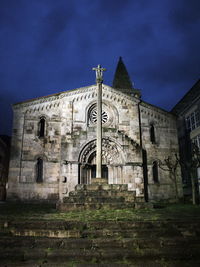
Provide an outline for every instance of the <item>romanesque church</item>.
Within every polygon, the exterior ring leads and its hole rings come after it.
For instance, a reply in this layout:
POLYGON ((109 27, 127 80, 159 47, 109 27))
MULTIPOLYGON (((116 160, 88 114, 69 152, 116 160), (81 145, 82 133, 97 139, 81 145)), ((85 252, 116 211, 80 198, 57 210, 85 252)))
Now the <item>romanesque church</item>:
MULTIPOLYGON (((77 184, 91 184, 91 179, 96 177, 96 155, 97 89, 95 84, 80 88, 65 91, 15 104, 13 106, 14 119, 13 121, 12 146, 8 184, 8 199, 14 199, 40 201, 60 201, 72 192, 77 184)), ((178 142, 175 116, 170 113, 143 101, 140 91, 134 88, 122 59, 120 57, 116 70, 112 87, 103 83, 102 87, 102 176, 107 179, 108 184, 128 184, 128 191, 133 191, 138 196, 150 201, 165 201, 174 199, 174 186, 169 173, 159 168, 158 161, 162 161, 170 155, 178 153, 178 142)), ((181 196, 181 178, 179 174, 178 181, 178 188, 181 196)))

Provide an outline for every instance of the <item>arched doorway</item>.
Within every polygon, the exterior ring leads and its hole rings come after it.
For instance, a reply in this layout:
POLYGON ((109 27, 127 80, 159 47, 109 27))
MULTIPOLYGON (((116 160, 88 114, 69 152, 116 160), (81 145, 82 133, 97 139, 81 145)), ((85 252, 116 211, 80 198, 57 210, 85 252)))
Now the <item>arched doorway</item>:
MULTIPOLYGON (((121 147, 115 142, 109 138, 103 138, 102 141, 102 178, 106 178, 109 179, 115 172, 115 176, 118 172, 115 169, 124 164, 123 152, 122 151, 121 147)), ((82 184, 90 184, 92 178, 96 178, 96 140, 92 140, 84 146, 84 147, 80 153, 79 158, 79 183, 82 184)), ((122 179, 121 178, 119 173, 118 176, 118 180, 122 179)))
MULTIPOLYGON (((96 151, 92 153, 92 156, 91 154, 88 160, 88 163, 91 169, 91 178, 96 178, 96 151)), ((108 168, 106 162, 103 161, 102 168, 102 177, 108 179, 108 168)))

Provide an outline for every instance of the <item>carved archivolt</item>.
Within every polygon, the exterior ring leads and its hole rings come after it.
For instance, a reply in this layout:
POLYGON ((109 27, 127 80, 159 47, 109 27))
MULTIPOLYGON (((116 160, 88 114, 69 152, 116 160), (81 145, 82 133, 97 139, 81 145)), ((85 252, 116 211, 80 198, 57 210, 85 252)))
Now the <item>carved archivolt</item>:
MULTIPOLYGON (((111 165, 114 164, 114 165, 119 164, 123 164, 124 162, 123 154, 120 147, 113 141, 109 138, 103 138, 102 141, 102 163, 105 164, 111 165)), ((84 164, 91 163, 91 164, 95 164, 96 158, 96 140, 92 140, 94 141, 89 142, 83 149, 80 154, 79 161, 84 164)))

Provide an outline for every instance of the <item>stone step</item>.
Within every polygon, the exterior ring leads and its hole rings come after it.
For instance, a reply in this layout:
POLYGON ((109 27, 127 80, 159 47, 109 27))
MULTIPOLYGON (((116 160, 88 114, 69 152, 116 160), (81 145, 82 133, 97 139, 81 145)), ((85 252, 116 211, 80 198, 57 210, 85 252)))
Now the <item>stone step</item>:
MULTIPOLYGON (((128 238, 151 238, 155 237, 159 238, 162 237, 164 238, 169 237, 173 238, 177 237, 181 237, 183 235, 179 232, 175 231, 170 231, 169 229, 153 230, 155 231, 143 230, 143 229, 135 231, 129 230, 110 230, 106 229, 104 230, 84 230, 82 233, 82 237, 87 238, 98 238, 103 237, 128 238)), ((196 232, 194 232, 192 236, 196 236, 196 232)))
POLYGON ((25 237, 25 236, 29 237, 33 237, 37 238, 37 237, 60 238, 92 238, 92 239, 104 237, 115 238, 156 238, 175 238, 179 237, 188 238, 200 237, 200 231, 197 229, 177 229, 170 227, 164 228, 150 229, 146 228, 128 229, 111 229, 107 228, 103 229, 88 228, 84 229, 69 229, 71 230, 63 229, 64 230, 56 229, 33 229, 28 228, 14 228, 2 230, 0 233, 1 237, 11 237, 18 236, 25 237))
POLYGON ((50 247, 42 249, 43 248, 32 248, 23 247, 16 249, 17 248, 9 249, 0 249, 0 262, 7 260, 7 259, 12 260, 26 261, 31 260, 43 260, 59 262, 74 260, 79 262, 83 261, 84 262, 113 262, 126 260, 133 261, 136 259, 146 259, 155 260, 164 258, 168 259, 177 260, 199 259, 199 247, 187 247, 163 248, 123 248, 96 248, 96 247, 88 249, 68 249, 70 248, 62 249, 63 248, 55 249, 50 247))
POLYGON ((87 202, 82 203, 78 202, 80 203, 61 203, 58 205, 58 209, 63 212, 70 211, 80 211, 92 209, 94 210, 94 209, 96 210, 104 208, 105 209, 118 209, 131 208, 135 208, 134 203, 128 202, 123 202, 105 203, 85 203, 87 202))
POLYGON ((106 178, 92 178, 91 180, 91 184, 108 184, 108 179, 106 178))
POLYGON ((63 199, 63 203, 104 203, 109 203, 128 202, 135 203, 136 201, 136 199, 134 195, 130 194, 119 194, 121 193, 115 194, 108 194, 108 192, 101 194, 103 192, 99 192, 98 194, 89 192, 91 193, 89 194, 70 194, 70 196, 63 199))
POLYGON ((181 221, 183 220, 173 221, 175 220, 169 221, 160 220, 144 221, 135 221, 129 220, 121 221, 117 220, 103 221, 105 220, 99 221, 82 222, 78 221, 64 221, 54 220, 50 221, 44 220, 45 221, 39 220, 10 221, 4 220, 0 220, 0 233, 9 232, 14 229, 19 230, 29 229, 30 230, 50 230, 48 231, 55 230, 53 231, 63 230, 68 231, 66 230, 81 231, 93 229, 96 230, 104 230, 106 229, 112 231, 128 230, 137 231, 145 230, 150 232, 159 231, 163 232, 165 230, 172 232, 177 231, 175 232, 185 233, 185 236, 190 236, 190 233, 194 232, 196 235, 200 235, 200 220, 193 221, 189 220, 181 221))
POLYGON ((120 203, 133 202, 134 200, 134 196, 133 198, 129 197, 128 201, 125 197, 121 196, 120 197, 102 196, 84 196, 82 197, 78 196, 74 196, 72 197, 66 198, 62 201, 65 203, 77 203, 82 204, 87 203, 87 204, 91 203, 93 204, 97 203, 101 204, 108 203, 120 203))
MULTIPOLYGON (((185 229, 189 229, 198 230, 200 226, 200 220, 190 221, 192 220, 166 220, 168 221, 162 220, 147 220, 149 221, 141 220, 143 221, 138 220, 132 221, 134 220, 128 220, 124 221, 122 220, 118 221, 116 220, 113 220, 109 221, 100 221, 102 222, 97 221, 93 221, 87 222, 85 226, 86 228, 91 227, 95 228, 96 229, 141 229, 146 228, 152 230, 159 228, 164 228, 185 229)), ((74 222, 69 222, 72 223, 74 222)))
POLYGON ((98 262, 99 263, 85 262, 77 262, 76 260, 70 261, 72 260, 61 262, 51 262, 46 260, 46 259, 38 261, 38 262, 31 260, 26 260, 25 262, 15 261, 14 263, 10 261, 6 260, 6 262, 2 262, 2 266, 5 267, 44 267, 56 267, 54 266, 64 267, 116 267, 165 267, 163 266, 170 267, 199 267, 200 265, 200 260, 196 259, 197 260, 187 259, 187 261, 183 260, 170 260, 163 258, 161 259, 152 259, 154 260, 148 259, 135 259, 134 261, 130 261, 126 259, 124 259, 112 262, 106 262, 102 263, 98 262))
POLYGON ((106 196, 115 197, 131 197, 135 198, 135 192, 133 191, 124 191, 107 190, 102 190, 94 191, 92 190, 88 191, 84 190, 81 190, 77 191, 73 191, 69 192, 69 197, 79 196, 82 197, 86 196, 97 197, 108 197, 106 196))
MULTIPOLYGON (((81 190, 90 191, 97 191, 104 190, 109 191, 107 190, 120 191, 128 191, 128 185, 126 184, 103 184, 93 183, 91 184, 79 184, 75 186, 75 190, 78 191, 83 191, 81 190)), ((136 191, 131 191, 134 192, 136 191)))
POLYGON ((24 247, 25 248, 35 249, 39 248, 64 249, 92 249, 96 248, 100 249, 113 248, 126 248, 141 249, 154 248, 152 249, 161 248, 169 248, 174 249, 177 247, 182 247, 186 246, 191 249, 196 248, 200 248, 200 243, 199 238, 195 237, 191 238, 185 238, 181 237, 171 238, 167 237, 167 238, 143 238, 123 238, 119 239, 115 238, 103 238, 103 237, 91 239, 83 238, 53 238, 49 239, 48 237, 18 237, 20 236, 12 237, 4 237, 6 236, 0 238, 0 249, 16 249, 24 247))

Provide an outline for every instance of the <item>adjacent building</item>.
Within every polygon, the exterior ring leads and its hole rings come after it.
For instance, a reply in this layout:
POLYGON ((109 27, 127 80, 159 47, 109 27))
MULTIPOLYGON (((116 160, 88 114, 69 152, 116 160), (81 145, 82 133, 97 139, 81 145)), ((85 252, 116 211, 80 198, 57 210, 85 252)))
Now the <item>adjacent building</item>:
MULTIPOLYGON (((175 106, 172 110, 172 113, 176 115, 178 119, 177 121, 178 137, 179 141, 180 153, 181 160, 186 167, 188 162, 190 162, 191 158, 191 144, 194 143, 200 148, 200 79, 194 85, 183 97, 175 106)), ((182 167, 182 173, 183 181, 185 185, 190 185, 190 173, 187 168, 182 167)), ((200 172, 199 175, 197 174, 200 179, 200 172)))

